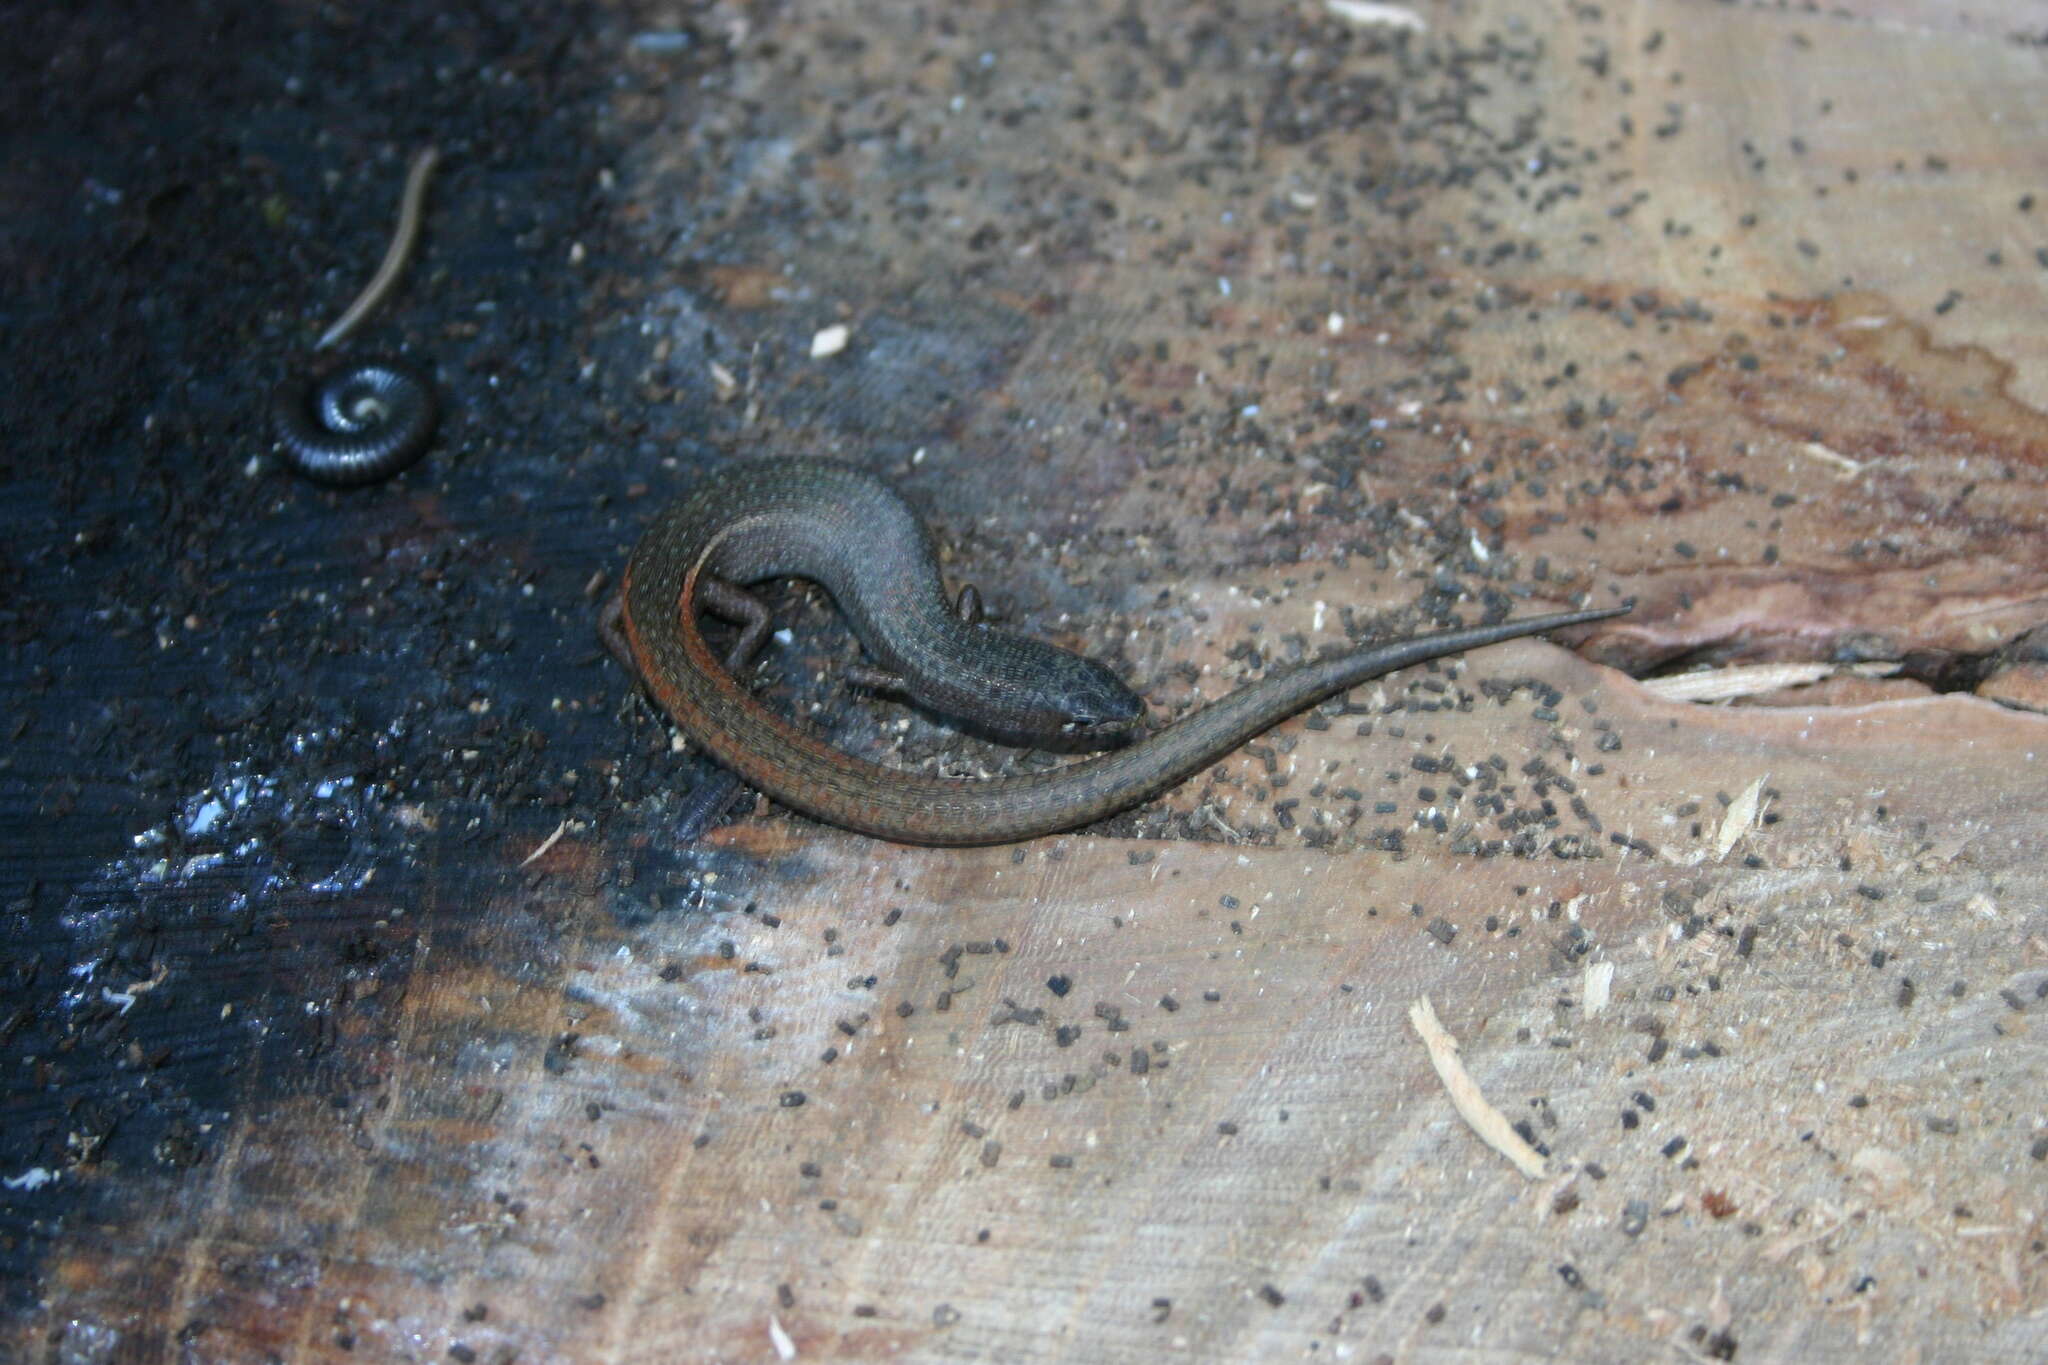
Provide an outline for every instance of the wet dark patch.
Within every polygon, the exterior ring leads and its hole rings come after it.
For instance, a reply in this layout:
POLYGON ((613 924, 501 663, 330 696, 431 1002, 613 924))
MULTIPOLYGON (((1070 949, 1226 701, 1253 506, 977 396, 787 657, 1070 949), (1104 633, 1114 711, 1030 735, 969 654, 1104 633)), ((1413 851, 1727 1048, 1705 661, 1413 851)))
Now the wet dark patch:
MULTIPOLYGON (((638 259, 614 234, 601 179, 632 132, 614 108, 622 22, 593 4, 399 5, 360 14, 310 6, 217 3, 194 6, 6 6, 0 270, 8 281, 0 354, 10 389, 0 577, 1 885, 7 963, 0 1015, 0 1176, 31 1179, 0 1190, 0 1278, 27 1304, 44 1254, 76 1227, 123 1223, 117 1204, 174 1199, 204 1174, 239 1108, 322 1098, 342 1122, 381 1091, 379 1063, 423 928, 459 961, 474 934, 527 933, 542 948, 549 925, 515 913, 538 874, 518 861, 563 820, 590 821, 690 781, 691 765, 618 722, 624 682, 594 640, 592 576, 615 567, 667 484, 646 487, 664 457, 681 477, 711 461, 672 410, 637 401, 638 335, 619 321, 638 259), (420 249, 393 296, 346 348, 405 353, 433 373, 447 416, 422 464, 386 484, 339 494, 291 478, 270 453, 264 408, 275 382, 310 365, 312 339, 365 281, 385 248, 408 156, 430 141, 442 149, 420 249), (494 902, 515 907, 499 927, 478 917, 494 902)), ((723 54, 691 46, 647 78, 666 82, 723 54)))

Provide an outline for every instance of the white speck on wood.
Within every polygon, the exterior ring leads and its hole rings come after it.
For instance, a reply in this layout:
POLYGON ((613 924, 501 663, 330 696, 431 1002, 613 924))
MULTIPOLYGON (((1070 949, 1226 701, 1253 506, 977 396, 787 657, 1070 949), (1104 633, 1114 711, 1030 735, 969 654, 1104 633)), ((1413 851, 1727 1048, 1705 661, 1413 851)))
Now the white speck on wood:
POLYGON ((1419 13, 1405 6, 1361 0, 1326 0, 1326 8, 1335 17, 1358 26, 1386 26, 1404 28, 1417 32, 1426 31, 1426 23, 1419 13))
POLYGON ((821 359, 835 355, 845 350, 850 337, 850 329, 843 324, 836 324, 819 330, 812 338, 810 349, 810 358, 821 359))
POLYGON ((1615 963, 1610 960, 1589 963, 1584 972, 1583 1003, 1585 1013, 1589 1018, 1598 1016, 1610 1002, 1612 984, 1615 973, 1615 963))

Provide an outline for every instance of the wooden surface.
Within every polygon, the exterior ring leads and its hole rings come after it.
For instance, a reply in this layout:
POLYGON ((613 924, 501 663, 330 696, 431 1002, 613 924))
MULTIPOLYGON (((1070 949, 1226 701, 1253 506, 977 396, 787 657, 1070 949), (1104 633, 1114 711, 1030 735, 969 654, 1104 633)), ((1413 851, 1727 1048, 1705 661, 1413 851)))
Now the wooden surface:
MULTIPOLYGON (((536 807, 472 842, 419 809, 403 957, 328 1013, 347 1096, 256 1065, 206 1160, 60 1239, 16 1349, 37 1359, 628 1361, 2048 1360, 2048 705, 2026 634, 2048 623, 2048 47, 2032 6, 1432 5, 1422 34, 1346 22, 1317 5, 937 8, 845 4, 693 11, 683 63, 630 35, 682 31, 667 11, 619 10, 611 213, 646 265, 600 312, 613 378, 728 451, 827 450, 898 477, 1010 621, 1114 660, 1165 714, 1355 631, 1635 595, 1638 612, 1570 651, 1525 641, 1374 684, 1103 830, 990 851, 905 850, 761 812, 680 853, 665 846, 663 796, 563 825, 536 807), (1484 1094, 1548 1154, 1548 1175, 1527 1180, 1457 1119, 1406 1013, 1428 995, 1484 1094), (1888 667, 1730 705, 1669 702, 1629 675, 1789 661, 1888 667), (1588 969, 1613 966, 1612 1003, 1587 1009, 1588 969), (809 338, 838 323, 848 347, 814 359, 809 338), (1752 783, 1761 815, 1719 835, 1752 783)), ((831 688, 849 742, 912 764, 993 767, 1017 760, 831 688)), ((623 706, 619 748, 659 753, 666 735, 623 706)))

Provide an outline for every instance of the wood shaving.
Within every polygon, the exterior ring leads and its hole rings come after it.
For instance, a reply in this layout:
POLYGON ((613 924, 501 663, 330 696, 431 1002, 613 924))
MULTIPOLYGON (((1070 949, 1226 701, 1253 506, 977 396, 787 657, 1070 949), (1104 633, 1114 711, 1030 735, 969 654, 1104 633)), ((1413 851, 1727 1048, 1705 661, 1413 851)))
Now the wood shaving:
POLYGON ((1426 994, 1410 1004, 1409 1020, 1424 1043, 1432 1063, 1456 1110, 1482 1140, 1506 1157, 1526 1177, 1539 1180, 1547 1173, 1547 1160, 1517 1133, 1502 1113, 1487 1101, 1458 1058, 1458 1043, 1442 1026, 1426 994))
POLYGON ((1755 779, 1728 807, 1716 836, 1716 861, 1723 860, 1743 834, 1754 825, 1758 816, 1766 774, 1755 779))
POLYGON ((1779 663, 1692 672, 1644 680, 1641 686, 1663 700, 1697 702, 1721 701, 1764 694, 1786 688, 1810 684, 1840 674, 1867 677, 1885 677, 1895 675, 1902 665, 1896 661, 1879 661, 1845 667, 1823 663, 1779 663))

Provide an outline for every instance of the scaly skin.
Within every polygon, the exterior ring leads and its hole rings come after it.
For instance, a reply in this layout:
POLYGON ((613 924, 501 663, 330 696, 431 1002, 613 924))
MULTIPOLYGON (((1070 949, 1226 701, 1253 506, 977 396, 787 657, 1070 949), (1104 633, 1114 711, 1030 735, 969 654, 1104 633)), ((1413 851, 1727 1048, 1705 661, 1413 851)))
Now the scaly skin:
POLYGON ((748 462, 711 479, 659 516, 631 555, 621 590, 620 632, 646 687, 675 721, 719 762, 774 799, 825 822, 901 843, 966 846, 1010 842, 1076 828, 1130 807, 1170 788, 1290 715, 1389 671, 1452 653, 1624 614, 1628 604, 1439 632, 1327 658, 1260 681, 1123 748, 1050 771, 983 780, 941 778, 891 769, 848 755, 802 731, 756 702, 706 643, 695 621, 704 587, 792 575, 825 585, 871 655, 895 672, 914 699, 988 731, 1050 739, 1120 734, 1138 713, 1116 714, 1121 686, 1097 664, 1053 647, 961 622, 947 607, 930 536, 901 497, 875 477, 837 461, 791 458, 748 462))

